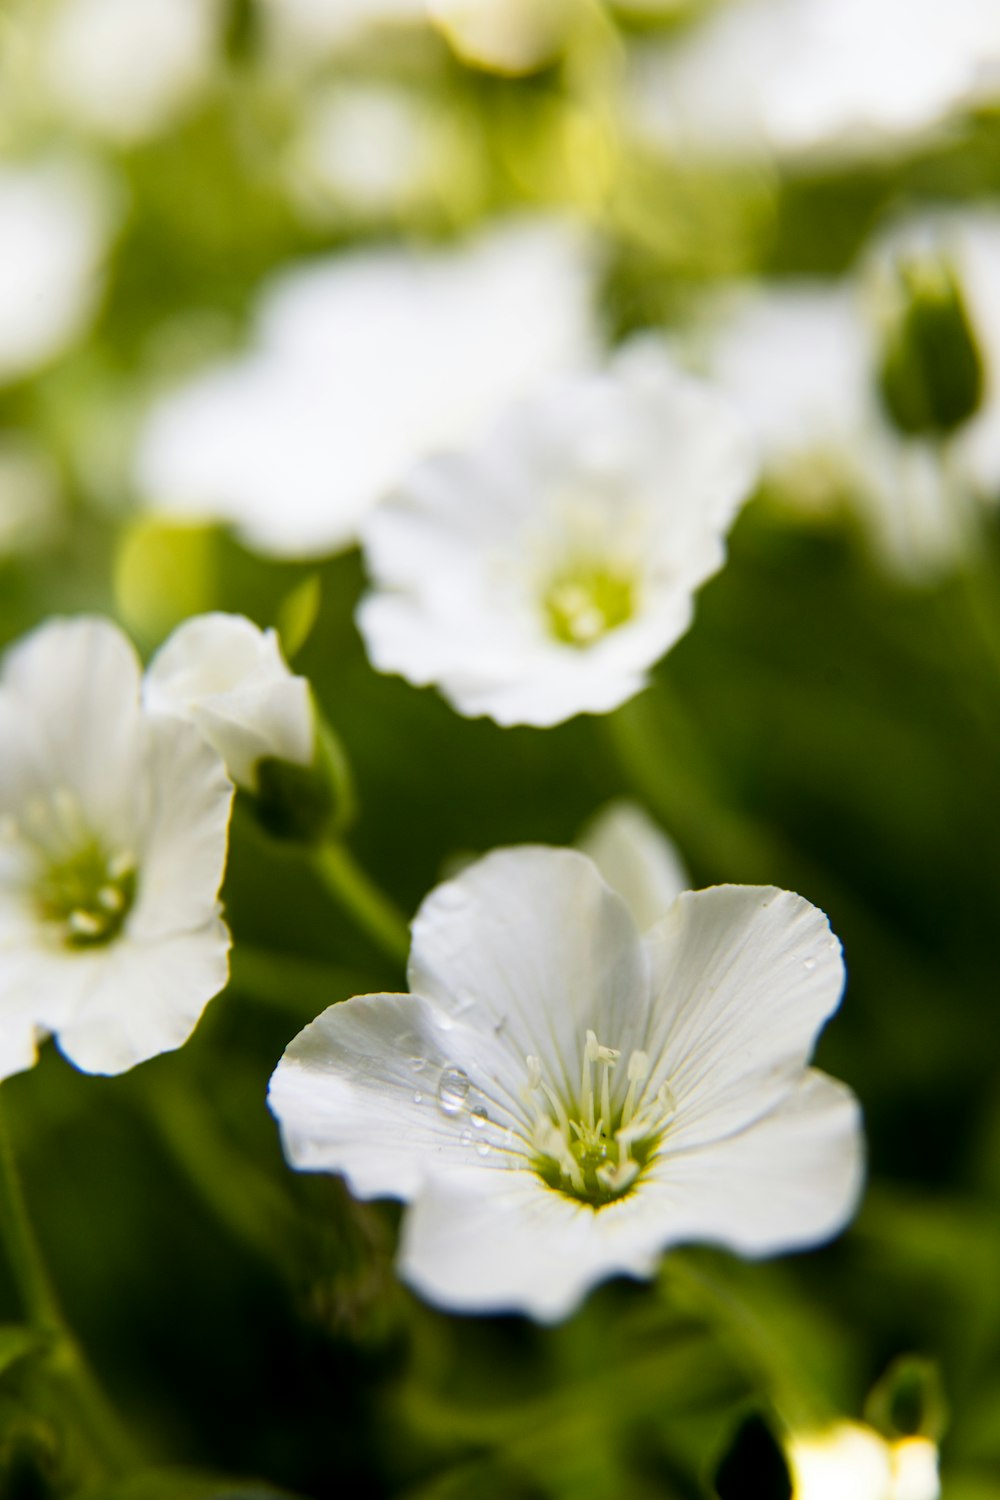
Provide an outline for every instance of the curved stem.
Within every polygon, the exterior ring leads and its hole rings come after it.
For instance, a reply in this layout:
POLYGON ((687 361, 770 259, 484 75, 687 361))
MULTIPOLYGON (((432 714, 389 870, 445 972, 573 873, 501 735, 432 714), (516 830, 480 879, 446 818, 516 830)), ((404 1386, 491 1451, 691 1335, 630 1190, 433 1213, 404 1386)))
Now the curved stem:
POLYGON ((139 1460, 132 1442, 102 1390, 62 1312, 30 1220, 20 1178, 0 1098, 0 1230, 24 1310, 31 1325, 48 1344, 47 1360, 51 1371, 59 1381, 95 1451, 110 1474, 122 1474, 139 1465, 139 1460))
POLYGON ((292 953, 272 951, 251 945, 238 938, 232 951, 230 985, 248 997, 296 1016, 307 1018, 317 1014, 342 995, 363 994, 372 988, 371 976, 365 972, 292 953))
POLYGON ((665 1260, 662 1277, 665 1286, 674 1288, 695 1312, 718 1330, 721 1339, 729 1346, 736 1361, 763 1390, 780 1424, 792 1433, 827 1427, 836 1419, 837 1413, 825 1396, 818 1391, 798 1364, 775 1340, 773 1329, 763 1321, 725 1283, 700 1263, 694 1265, 684 1255, 676 1252, 665 1260))
POLYGON ((314 866, 327 889, 337 902, 352 916, 356 923, 395 964, 405 968, 410 948, 408 923, 395 904, 367 874, 342 842, 328 842, 321 845, 314 855, 314 866))

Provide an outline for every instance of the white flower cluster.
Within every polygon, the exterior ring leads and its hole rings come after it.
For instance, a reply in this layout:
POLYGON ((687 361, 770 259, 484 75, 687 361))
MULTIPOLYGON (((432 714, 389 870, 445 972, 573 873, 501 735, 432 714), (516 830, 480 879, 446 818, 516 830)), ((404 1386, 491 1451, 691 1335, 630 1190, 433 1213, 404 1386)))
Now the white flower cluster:
MULTIPOLYGON (((801 281, 741 287, 717 296, 701 335, 703 364, 756 432, 769 472, 793 494, 823 502, 834 491, 855 499, 887 564, 903 576, 919 580, 951 568, 975 546, 979 516, 1000 494, 1000 217, 990 211, 953 211, 907 218, 875 242, 854 274, 841 281, 801 281), (963 320, 943 347, 925 357, 950 370, 959 357, 976 361, 975 385, 951 418, 902 420, 881 388, 896 323, 912 308, 918 318, 950 300, 941 317, 963 320)), ((921 352, 910 349, 908 379, 921 352)))
POLYGON ((217 899, 226 861, 232 779, 253 786, 256 763, 265 755, 307 764, 312 758, 313 721, 308 683, 289 674, 274 637, 241 618, 221 615, 187 621, 166 644, 144 677, 129 640, 109 621, 88 618, 50 621, 6 653, 0 673, 0 1079, 34 1064, 38 1039, 53 1033, 62 1052, 85 1072, 117 1073, 184 1043, 206 1004, 227 983, 229 938, 217 899))

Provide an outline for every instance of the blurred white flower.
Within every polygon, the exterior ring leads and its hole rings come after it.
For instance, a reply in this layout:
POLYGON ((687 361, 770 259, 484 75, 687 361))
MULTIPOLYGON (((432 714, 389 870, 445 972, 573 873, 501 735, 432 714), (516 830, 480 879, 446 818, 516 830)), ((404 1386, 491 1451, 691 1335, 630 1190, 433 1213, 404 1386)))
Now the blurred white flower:
MULTIPOLYGON (((741 289, 717 301, 704 340, 704 367, 741 409, 759 438, 769 471, 790 494, 821 502, 843 494, 856 501, 886 563, 904 577, 920 580, 952 567, 974 544, 978 511, 1000 498, 1000 214, 955 212, 923 216, 902 224, 878 241, 857 272, 843 282, 803 282, 741 289), (954 282, 980 368, 977 384, 951 419, 910 423, 905 412, 893 414, 880 387, 893 328, 907 312, 893 306, 909 283, 905 297, 944 299, 944 319, 959 315, 946 305, 954 282)), ((941 380, 950 379, 954 354, 936 353, 941 380)), ((904 367, 918 358, 912 348, 904 353, 904 367)), ((920 378, 919 370, 904 368, 904 379, 920 378)))
POLYGON ((275 758, 306 766, 314 761, 315 729, 310 686, 305 678, 292 674, 284 659, 275 630, 263 631, 244 616, 212 613, 187 620, 175 630, 151 661, 144 682, 144 701, 152 711, 176 715, 195 724, 224 761, 234 782, 255 791, 258 763, 265 758, 275 758))
POLYGON ((272 48, 294 59, 308 60, 349 43, 379 26, 403 26, 423 23, 426 19, 426 0, 263 0, 263 11, 272 48))
POLYGON ((435 26, 462 60, 492 71, 517 75, 531 71, 551 61, 558 53, 574 16, 580 13, 580 0, 264 0, 270 35, 275 49, 293 58, 307 60, 318 51, 329 53, 377 33, 380 28, 435 26))
POLYGON ((528 73, 553 60, 558 54, 581 7, 578 0, 427 0, 427 10, 432 21, 437 24, 460 58, 487 70, 512 75, 528 73))
POLYGON ((0 165, 0 386, 27 375, 56 356, 87 328, 103 289, 101 267, 113 224, 113 210, 104 182, 76 163, 51 158, 19 165, 0 165))
POLYGON ((788 1445, 787 1454, 793 1482, 793 1500, 880 1500, 938 1500, 940 1493, 937 1447, 930 1439, 913 1437, 890 1443, 869 1427, 843 1421, 822 1432, 794 1436, 788 1445))
POLYGON ((741 157, 756 150, 790 156, 806 153, 832 158, 866 155, 907 144, 962 108, 1000 93, 1000 10, 979 0, 784 0, 728 0, 674 42, 649 44, 635 49, 626 100, 627 111, 640 134, 671 149, 741 157))
POLYGON ((216 0, 58 0, 43 28, 40 65, 42 78, 59 113, 86 131, 123 145, 136 143, 166 128, 206 83, 217 54, 222 13, 216 0))
POLYGON ((281 1125, 285 1156, 298 1169, 343 1173, 355 1195, 407 1201, 400 1271, 420 1293, 444 1307, 470 1311, 517 1309, 549 1322, 569 1314, 592 1284, 616 1273, 650 1277, 664 1247, 696 1240, 756 1257, 817 1243, 840 1231, 855 1209, 863 1173, 858 1105, 847 1087, 806 1066, 818 1031, 838 1005, 844 976, 840 949, 822 914, 798 896, 768 888, 724 887, 681 895, 659 923, 641 938, 623 901, 604 883, 591 861, 575 851, 524 847, 492 853, 428 895, 414 920, 409 975, 412 995, 366 995, 329 1008, 290 1044, 270 1083, 270 1104, 281 1125))
POLYGON ((682 891, 690 888, 690 881, 676 849, 641 806, 626 799, 618 799, 606 805, 587 825, 576 841, 576 847, 590 858, 607 884, 624 900, 640 932, 646 931, 661 919, 682 891))
POLYGON ((209 999, 227 983, 229 936, 216 900, 225 865, 232 790, 221 761, 190 724, 143 712, 140 701, 141 666, 128 640, 108 621, 84 618, 48 622, 9 650, 0 669, 0 1079, 34 1064, 38 1039, 53 1032, 64 1055, 86 1072, 114 1074, 185 1042, 209 999))
POLYGON ((624 349, 605 372, 563 380, 507 415, 479 448, 425 462, 369 519, 362 539, 375 589, 360 606, 359 623, 373 664, 422 686, 434 682, 458 711, 470 716, 487 714, 502 724, 552 725, 581 712, 602 713, 614 708, 644 687, 648 670, 689 627, 695 589, 723 565, 727 528, 755 481, 755 462, 741 423, 713 391, 682 375, 652 339, 624 349))
POLYGON ((439 162, 440 139, 437 119, 429 104, 410 91, 385 83, 358 83, 342 79, 308 102, 291 161, 293 185, 305 205, 333 202, 361 214, 395 213, 428 191, 439 162))
POLYGON ((551 372, 588 360, 596 340, 591 309, 593 273, 591 247, 573 227, 560 221, 527 219, 504 223, 456 248, 437 250, 384 249, 346 254, 285 272, 268 287, 258 312, 256 348, 213 368, 153 406, 139 445, 136 483, 147 506, 169 513, 229 519, 252 546, 279 556, 328 554, 352 543, 363 515, 413 463, 435 448, 464 441, 506 404, 551 372))
POLYGON ((0 434, 0 557, 34 547, 50 538, 57 526, 60 512, 60 490, 56 469, 43 452, 24 434, 2 430, 0 434))

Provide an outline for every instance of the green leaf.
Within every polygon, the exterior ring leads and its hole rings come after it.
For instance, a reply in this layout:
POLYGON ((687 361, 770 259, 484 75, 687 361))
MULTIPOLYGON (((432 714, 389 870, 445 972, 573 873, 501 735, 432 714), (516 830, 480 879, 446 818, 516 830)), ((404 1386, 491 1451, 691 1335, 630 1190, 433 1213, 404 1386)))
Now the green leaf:
POLYGON ((254 1480, 229 1479, 180 1469, 159 1469, 146 1471, 115 1483, 110 1487, 88 1490, 85 1500, 297 1500, 291 1493, 254 1480))
POLYGON ((23 1325, 2 1325, 0 1329, 0 1375, 23 1359, 42 1350, 47 1343, 46 1338, 35 1330, 23 1325))

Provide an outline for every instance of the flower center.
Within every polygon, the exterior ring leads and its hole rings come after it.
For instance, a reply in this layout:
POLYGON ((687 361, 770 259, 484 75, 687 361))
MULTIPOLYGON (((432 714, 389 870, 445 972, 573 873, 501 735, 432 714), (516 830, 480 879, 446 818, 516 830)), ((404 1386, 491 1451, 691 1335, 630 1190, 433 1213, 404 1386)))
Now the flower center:
POLYGON ((624 570, 616 570, 605 563, 584 560, 562 569, 551 577, 543 594, 542 605, 548 631, 558 642, 584 648, 634 617, 636 606, 636 580, 624 570))
POLYGON ((610 1078, 620 1059, 620 1051, 600 1044, 594 1031, 587 1031, 583 1055, 579 1096, 567 1103, 544 1077, 538 1057, 528 1057, 527 1096, 535 1112, 532 1134, 534 1168, 547 1186, 598 1209, 630 1192, 661 1143, 674 1112, 674 1100, 667 1083, 647 1099, 643 1086, 651 1071, 647 1053, 633 1050, 627 1065, 627 1089, 623 1101, 615 1103, 610 1078))
POLYGON ((137 882, 135 860, 129 851, 109 848, 87 827, 78 799, 64 787, 59 789, 49 798, 30 801, 20 822, 8 821, 3 830, 5 842, 20 844, 30 855, 31 871, 28 882, 29 897, 39 918, 67 948, 101 946, 117 938, 134 903, 137 882))

